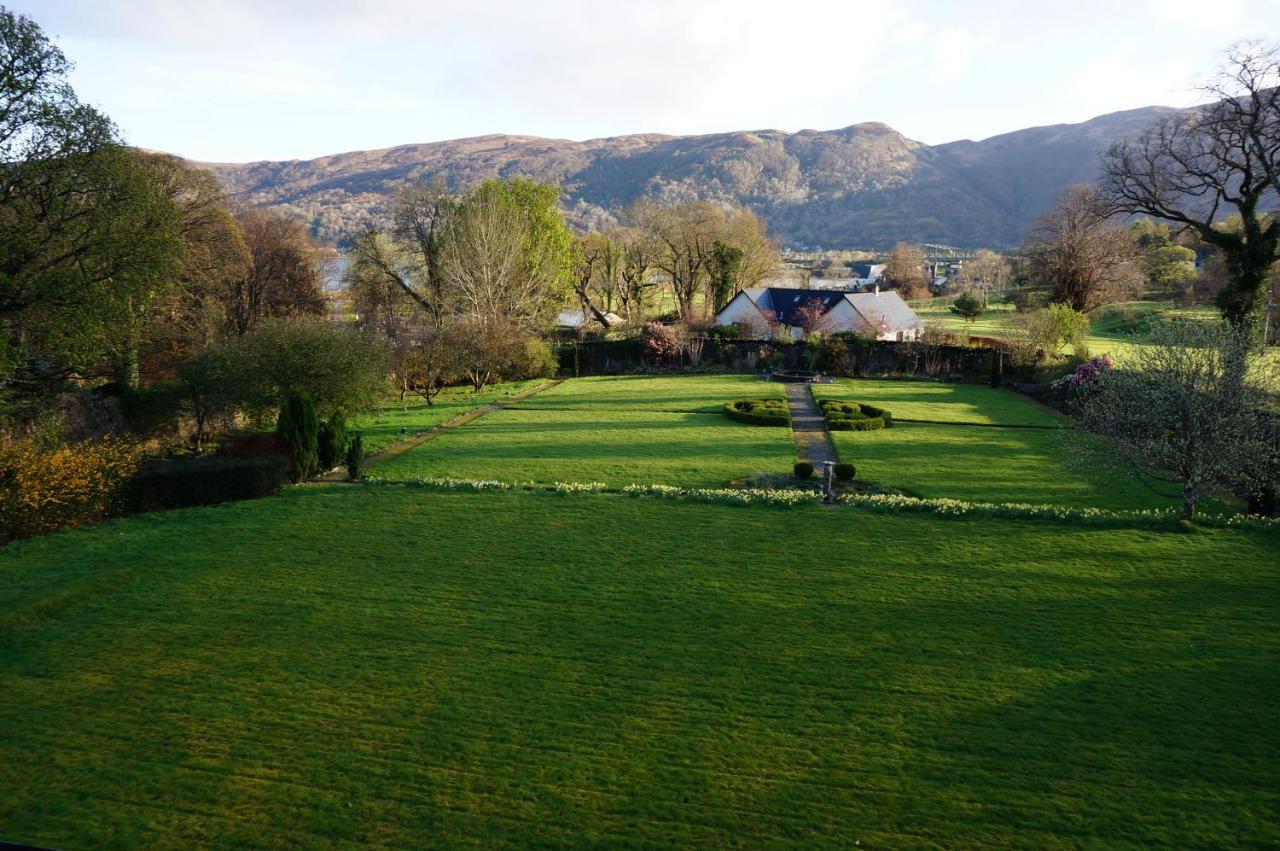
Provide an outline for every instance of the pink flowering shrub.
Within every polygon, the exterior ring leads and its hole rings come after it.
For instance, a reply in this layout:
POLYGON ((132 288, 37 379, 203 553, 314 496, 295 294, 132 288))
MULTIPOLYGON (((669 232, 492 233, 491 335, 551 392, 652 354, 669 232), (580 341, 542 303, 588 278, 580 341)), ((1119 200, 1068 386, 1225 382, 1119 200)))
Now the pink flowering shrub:
POLYGON ((659 366, 670 366, 675 364, 678 360, 681 349, 681 345, 675 330, 669 326, 654 322, 650 322, 645 327, 643 338, 643 352, 646 359, 659 366))
POLYGON ((1091 384, 1099 379, 1114 366, 1111 358, 1107 355, 1102 355, 1091 359, 1081 364, 1071 373, 1053 382, 1050 386, 1055 393, 1063 394, 1078 390, 1091 384))

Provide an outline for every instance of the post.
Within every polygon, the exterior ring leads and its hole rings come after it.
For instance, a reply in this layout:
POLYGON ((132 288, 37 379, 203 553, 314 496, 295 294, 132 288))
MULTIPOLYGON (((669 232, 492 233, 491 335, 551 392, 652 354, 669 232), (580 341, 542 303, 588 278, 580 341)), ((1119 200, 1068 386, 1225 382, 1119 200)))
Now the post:
POLYGON ((835 462, 826 460, 823 464, 823 500, 824 504, 831 504, 835 502, 834 481, 834 470, 835 462))

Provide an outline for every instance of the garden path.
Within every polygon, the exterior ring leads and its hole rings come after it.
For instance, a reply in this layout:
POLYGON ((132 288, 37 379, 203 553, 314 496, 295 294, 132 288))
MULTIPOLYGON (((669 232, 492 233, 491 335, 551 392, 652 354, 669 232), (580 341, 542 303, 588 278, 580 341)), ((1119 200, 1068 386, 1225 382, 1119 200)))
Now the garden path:
POLYGON ((787 383, 785 389, 791 420, 791 428, 799 459, 812 463, 817 470, 826 461, 835 462, 839 460, 824 417, 815 401, 809 384, 787 383))

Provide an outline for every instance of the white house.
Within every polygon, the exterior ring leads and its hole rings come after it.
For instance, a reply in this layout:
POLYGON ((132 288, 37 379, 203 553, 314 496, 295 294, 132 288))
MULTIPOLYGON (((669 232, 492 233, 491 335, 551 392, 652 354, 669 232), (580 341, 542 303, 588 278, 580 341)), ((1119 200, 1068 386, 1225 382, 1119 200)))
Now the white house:
POLYGON ((741 290, 716 316, 716 324, 746 326, 758 338, 771 337, 777 328, 785 329, 795 339, 803 338, 805 321, 826 333, 850 331, 880 340, 916 340, 923 329, 923 322, 894 290, 881 291, 877 286, 872 292, 864 292, 761 287, 741 290))
POLYGON ((870 285, 878 283, 882 277, 887 264, 854 263, 850 268, 850 284, 870 285))

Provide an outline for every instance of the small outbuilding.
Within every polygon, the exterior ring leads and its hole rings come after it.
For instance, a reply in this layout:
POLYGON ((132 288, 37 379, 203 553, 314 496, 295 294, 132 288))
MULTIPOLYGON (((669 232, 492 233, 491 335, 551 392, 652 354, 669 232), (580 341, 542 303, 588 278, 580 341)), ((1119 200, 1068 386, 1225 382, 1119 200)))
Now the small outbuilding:
POLYGON ((740 290, 716 316, 716 324, 744 326, 757 338, 772 337, 779 329, 787 332, 795 339, 803 338, 807 330, 818 330, 827 333, 852 332, 880 340, 915 341, 923 330, 923 323, 896 291, 881 291, 878 286, 868 292, 761 287, 740 290))

